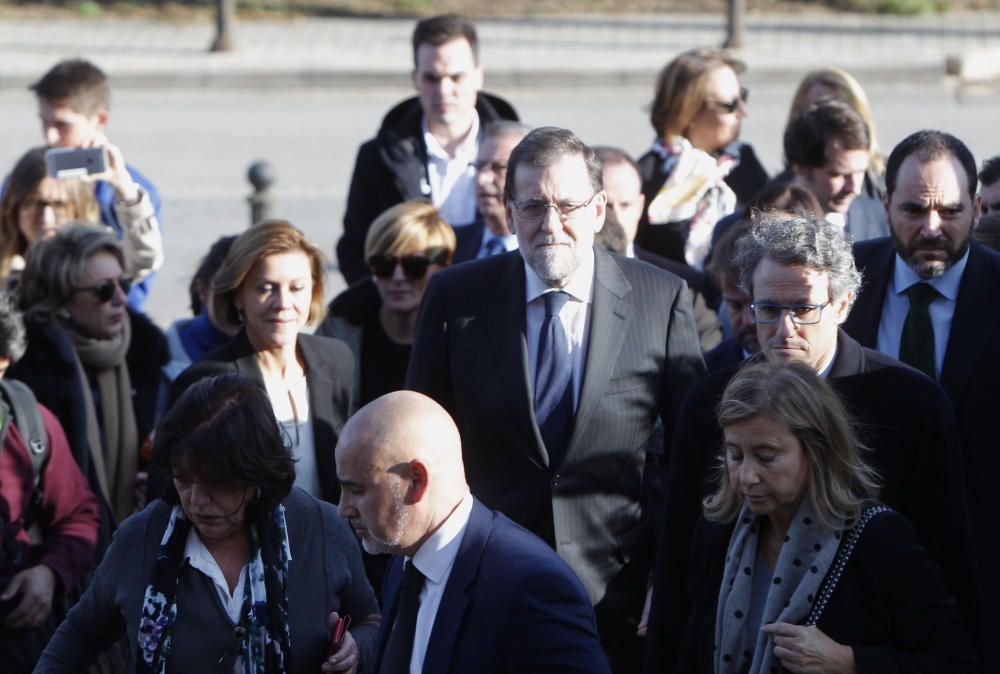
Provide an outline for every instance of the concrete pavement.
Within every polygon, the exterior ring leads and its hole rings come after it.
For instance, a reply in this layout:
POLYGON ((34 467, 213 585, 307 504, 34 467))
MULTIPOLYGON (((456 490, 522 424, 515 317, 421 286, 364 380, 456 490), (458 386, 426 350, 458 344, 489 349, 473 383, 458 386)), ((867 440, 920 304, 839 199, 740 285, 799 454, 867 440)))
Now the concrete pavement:
MULTIPOLYGON (((385 85, 405 85, 410 59, 409 37, 414 21, 409 19, 308 18, 238 22, 234 32, 239 51, 221 54, 207 53, 215 28, 207 19, 202 23, 113 18, 13 19, 0 21, 0 89, 25 87, 58 59, 80 55, 98 62, 112 76, 115 87, 275 87, 385 85)), ((726 32, 722 15, 662 14, 650 15, 549 16, 478 21, 483 58, 491 87, 645 83, 678 52, 695 46, 720 46, 726 32)), ((947 56, 1000 46, 1000 12, 964 12, 936 16, 898 17, 814 13, 748 15, 746 48, 735 52, 749 64, 749 78, 796 78, 812 67, 838 65, 873 82, 936 78, 943 75, 947 56)))

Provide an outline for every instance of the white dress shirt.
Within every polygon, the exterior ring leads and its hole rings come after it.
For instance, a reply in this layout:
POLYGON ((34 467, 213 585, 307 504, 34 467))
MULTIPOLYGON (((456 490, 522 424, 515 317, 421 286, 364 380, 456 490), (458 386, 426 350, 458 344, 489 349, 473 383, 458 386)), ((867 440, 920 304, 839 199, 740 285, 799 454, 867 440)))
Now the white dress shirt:
POLYGON ((530 379, 533 390, 537 366, 539 339, 545 316, 543 293, 559 290, 566 292, 569 296, 558 316, 568 338, 573 367, 572 379, 574 412, 578 405, 584 370, 586 363, 590 318, 589 308, 593 300, 593 287, 595 258, 593 248, 581 254, 580 264, 569 283, 561 289, 550 288, 525 261, 526 282, 525 287, 527 341, 530 379))
POLYGON ((422 121, 423 138, 427 149, 427 171, 432 202, 444 220, 454 227, 473 224, 476 214, 476 175, 474 165, 478 152, 480 121, 476 113, 468 134, 456 149, 454 157, 448 154, 429 130, 425 120, 422 121))
MULTIPOLYGON (((924 281, 897 253, 895 257, 893 276, 887 286, 877 337, 877 350, 893 357, 899 358, 901 336, 910 304, 906 291, 917 283, 924 281)), ((942 275, 926 281, 940 294, 928 307, 934 335, 935 357, 935 374, 940 377, 961 281, 968 259, 968 250, 965 255, 942 275)))
POLYGON ((193 525, 189 530, 185 545, 184 556, 192 567, 206 576, 212 581, 222 606, 231 620, 235 624, 240 622, 244 598, 244 590, 247 572, 247 565, 243 565, 235 590, 230 594, 227 582, 219 565, 201 540, 193 525))
POLYGON ((473 497, 467 492, 463 498, 450 515, 417 551, 413 558, 406 558, 406 564, 413 563, 426 579, 420 593, 420 604, 417 616, 412 653, 409 670, 410 674, 421 674, 427 649, 440 603, 467 527, 473 505, 473 497))

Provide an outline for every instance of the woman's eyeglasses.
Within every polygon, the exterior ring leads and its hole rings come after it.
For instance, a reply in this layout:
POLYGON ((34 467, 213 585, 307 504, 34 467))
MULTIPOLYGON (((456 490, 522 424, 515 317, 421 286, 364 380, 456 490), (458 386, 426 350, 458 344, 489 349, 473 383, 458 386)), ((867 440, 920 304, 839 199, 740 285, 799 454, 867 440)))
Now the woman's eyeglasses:
POLYGON ((115 294, 116 287, 120 287, 123 293, 127 295, 130 290, 133 281, 131 277, 127 276, 122 276, 117 279, 109 279, 99 284, 92 286, 74 288, 74 292, 78 292, 85 291, 94 293, 101 303, 106 303, 112 300, 115 294))
POLYGON ((418 253, 396 256, 388 254, 380 254, 372 255, 368 260, 369 267, 374 275, 379 278, 387 279, 393 277, 397 264, 401 266, 405 277, 411 281, 418 281, 425 277, 431 264, 444 264, 445 256, 440 249, 432 249, 422 254, 418 253))
POLYGON ((711 101, 706 104, 710 107, 720 112, 730 114, 735 113, 741 104, 745 105, 748 100, 749 92, 746 87, 741 87, 739 96, 729 101, 711 101))

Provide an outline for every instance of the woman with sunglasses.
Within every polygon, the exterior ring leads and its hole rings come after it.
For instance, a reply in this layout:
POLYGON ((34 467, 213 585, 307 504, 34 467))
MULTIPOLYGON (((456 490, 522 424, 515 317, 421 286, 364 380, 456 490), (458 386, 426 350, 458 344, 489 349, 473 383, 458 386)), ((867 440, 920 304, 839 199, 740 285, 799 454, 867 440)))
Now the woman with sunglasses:
POLYGON ((333 456, 339 433, 350 413, 354 363, 350 350, 339 341, 302 332, 306 326, 315 322, 322 312, 323 288, 322 256, 317 246, 288 221, 268 220, 255 225, 236 238, 213 279, 212 309, 218 319, 241 326, 233 340, 211 351, 179 375, 171 390, 173 400, 198 379, 232 371, 242 371, 265 387, 296 462, 295 484, 317 498, 338 503, 340 492, 333 456))
POLYGON ((62 423, 77 462, 103 507, 106 536, 115 522, 121 522, 143 504, 137 496, 144 480, 139 450, 154 428, 163 379, 162 370, 170 355, 163 333, 144 315, 129 308, 125 302, 132 280, 124 271, 125 263, 121 245, 112 231, 103 226, 71 225, 31 247, 18 289, 18 300, 27 326, 28 348, 23 358, 9 368, 9 375, 30 385, 39 401, 51 410, 62 423))
POLYGON ((363 573, 359 553, 349 526, 331 504, 322 503, 293 487, 295 469, 264 389, 244 374, 230 373, 198 382, 185 392, 157 427, 152 462, 171 479, 162 497, 121 525, 91 585, 49 643, 35 672, 82 672, 102 651, 118 640, 126 646, 124 671, 150 674, 183 673, 278 674, 363 671, 375 651, 378 628, 378 606, 363 573), (332 629, 342 619, 351 629, 332 629), (335 635, 340 635, 336 649, 331 645, 335 635))
MULTIPOLYGON (((0 279, 16 279, 28 250, 37 241, 50 237, 60 229, 75 221, 98 225, 102 219, 99 205, 94 195, 93 186, 79 179, 61 179, 48 176, 45 158, 46 147, 36 147, 24 154, 15 165, 8 179, 0 206, 0 279)), ((135 185, 125 166, 120 150, 115 146, 107 144, 110 169, 104 174, 90 176, 87 180, 106 180, 117 196, 113 206, 117 220, 123 226, 122 243, 126 272, 136 281, 140 281, 158 268, 163 262, 162 236, 154 221, 155 212, 149 195, 135 185)))
POLYGON ((735 211, 738 205, 748 203, 767 180, 767 175, 751 147, 738 141, 742 121, 746 114, 747 90, 740 85, 738 74, 744 70, 744 64, 724 52, 710 49, 695 49, 680 54, 663 69, 658 78, 650 119, 657 136, 650 151, 639 159, 646 205, 636 240, 637 244, 659 255, 700 268, 709 249, 713 227, 718 220, 735 211))
POLYGON ((365 241, 365 257, 372 276, 352 285, 330 303, 327 316, 316 333, 338 338, 348 344, 355 356, 357 367, 354 380, 356 408, 386 393, 403 388, 419 308, 430 276, 451 263, 456 244, 455 232, 430 203, 415 200, 402 203, 383 212, 372 224, 365 241))

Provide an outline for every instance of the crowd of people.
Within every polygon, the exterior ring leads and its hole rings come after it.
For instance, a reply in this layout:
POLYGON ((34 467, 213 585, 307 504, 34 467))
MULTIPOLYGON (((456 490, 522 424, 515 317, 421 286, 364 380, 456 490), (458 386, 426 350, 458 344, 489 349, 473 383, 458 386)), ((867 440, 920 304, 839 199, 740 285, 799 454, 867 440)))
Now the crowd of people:
POLYGON ((210 244, 190 283, 191 313, 161 330, 142 311, 164 257, 158 191, 107 137, 111 86, 99 67, 80 59, 59 62, 33 85, 47 145, 29 149, 7 173, 0 205, 0 577, 0 668, 5 672, 426 672, 751 673, 1000 672, 1000 658, 988 647, 1000 630, 992 604, 1000 595, 993 559, 1000 551, 990 479, 997 464, 988 425, 1000 397, 1000 156, 978 165, 966 144, 946 131, 918 130, 884 154, 865 92, 851 75, 835 67, 806 74, 794 95, 783 137, 785 171, 771 177, 739 133, 749 105, 740 62, 724 51, 695 48, 669 61, 656 80, 649 112, 655 140, 641 157, 557 127, 530 128, 507 100, 484 91, 476 26, 461 15, 421 19, 413 32, 413 97, 393 107, 358 153, 336 256, 349 287, 325 306, 323 253, 290 221, 270 219, 210 244), (46 162, 49 147, 100 149, 107 164, 97 173, 59 177, 46 162))

